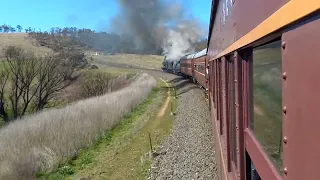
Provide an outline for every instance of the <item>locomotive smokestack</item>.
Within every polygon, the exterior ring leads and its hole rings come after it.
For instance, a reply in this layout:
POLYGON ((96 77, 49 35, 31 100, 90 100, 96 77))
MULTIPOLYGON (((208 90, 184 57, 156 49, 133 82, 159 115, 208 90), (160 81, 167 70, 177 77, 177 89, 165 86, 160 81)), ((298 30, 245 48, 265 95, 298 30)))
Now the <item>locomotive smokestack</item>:
POLYGON ((162 0, 118 0, 120 7, 119 15, 114 18, 111 26, 115 32, 128 35, 134 39, 136 47, 144 53, 159 53, 161 49, 164 51, 164 55, 171 59, 175 59, 180 57, 191 50, 191 44, 196 42, 204 34, 200 25, 197 19, 190 18, 185 14, 186 10, 181 4, 174 2, 167 3, 162 0))

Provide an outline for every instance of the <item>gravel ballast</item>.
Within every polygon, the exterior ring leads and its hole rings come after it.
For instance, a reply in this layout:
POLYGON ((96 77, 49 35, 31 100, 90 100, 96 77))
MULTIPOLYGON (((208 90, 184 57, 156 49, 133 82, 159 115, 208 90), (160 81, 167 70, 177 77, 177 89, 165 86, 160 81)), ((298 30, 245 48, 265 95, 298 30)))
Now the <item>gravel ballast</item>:
POLYGON ((158 156, 153 159, 148 179, 154 180, 173 179, 177 179, 190 180, 195 179, 208 179, 213 180, 218 179, 217 175, 217 171, 214 153, 214 141, 212 127, 210 120, 210 115, 209 108, 204 95, 203 91, 187 80, 179 78, 172 79, 172 75, 168 79, 177 87, 178 101, 178 106, 172 130, 167 138, 157 150, 158 156))

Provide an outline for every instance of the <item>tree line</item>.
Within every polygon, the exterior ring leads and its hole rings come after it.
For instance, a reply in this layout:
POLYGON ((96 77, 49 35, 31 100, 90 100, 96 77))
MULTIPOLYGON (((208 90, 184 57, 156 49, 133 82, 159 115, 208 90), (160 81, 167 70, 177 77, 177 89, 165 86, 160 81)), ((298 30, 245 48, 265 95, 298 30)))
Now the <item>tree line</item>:
MULTIPOLYGON (((68 27, 61 28, 59 27, 54 27, 47 31, 43 31, 39 30, 37 31, 33 28, 30 27, 25 29, 25 32, 28 33, 28 36, 35 40, 34 44, 41 46, 45 46, 54 50, 54 51, 58 51, 66 47, 82 48, 83 49, 103 52, 108 53, 145 54, 149 54, 162 55, 163 49, 161 48, 155 49, 151 51, 137 48, 134 42, 134 38, 131 36, 123 34, 121 35, 116 33, 104 32, 96 32, 93 30, 84 28, 68 27)), ((5 24, 0 26, 0 32, 8 33, 11 32, 21 32, 23 28, 21 25, 17 25, 16 28, 5 24)), ((204 49, 206 46, 207 42, 206 38, 194 44, 196 51, 204 49)))
MULTIPOLYGON (((45 46, 50 48, 54 50, 58 50, 64 48, 60 45, 72 46, 73 47, 102 52, 107 53, 116 53, 145 54, 144 50, 139 49, 135 46, 133 37, 126 35, 120 35, 115 33, 103 32, 96 32, 90 29, 85 29, 87 28, 80 29, 73 27, 69 27, 61 28, 57 27, 55 28, 51 28, 50 31, 34 31, 28 32, 29 37, 36 40, 36 44, 41 46, 45 46)), ((156 54, 160 55, 162 53, 162 49, 158 49, 150 54, 156 54)))
MULTIPOLYGON (((18 25, 14 27, 10 25, 2 24, 4 25, 0 25, 0 33, 8 33, 23 32, 23 27, 20 25, 18 25)), ((37 31, 33 28, 29 27, 27 28, 25 28, 24 31, 26 33, 33 32, 37 31)))
MULTIPOLYGON (((161 48, 155 49, 151 51, 137 48, 134 42, 134 38, 131 36, 125 34, 121 35, 115 33, 103 32, 96 32, 90 29, 78 29, 74 27, 66 28, 51 28, 50 32, 46 31, 43 32, 39 31, 35 32, 33 31, 28 33, 30 37, 36 40, 38 45, 50 47, 51 49, 62 48, 64 47, 57 47, 54 45, 60 44, 64 44, 70 46, 108 53, 114 53, 137 54, 149 54, 162 55, 163 49, 161 48)), ((203 39, 193 45, 196 51, 199 51, 207 47, 207 39, 203 39)))

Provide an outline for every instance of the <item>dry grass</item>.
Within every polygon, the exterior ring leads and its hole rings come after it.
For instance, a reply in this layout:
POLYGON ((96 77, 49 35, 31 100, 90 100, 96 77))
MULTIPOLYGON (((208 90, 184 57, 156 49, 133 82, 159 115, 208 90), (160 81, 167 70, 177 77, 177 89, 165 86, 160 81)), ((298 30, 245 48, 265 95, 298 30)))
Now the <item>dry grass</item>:
POLYGON ((130 86, 115 92, 101 96, 77 102, 61 109, 51 109, 38 114, 31 115, 0 129, 0 135, 1 139, 0 144, 0 179, 12 180, 15 179, 34 179, 38 171, 50 171, 56 169, 59 163, 62 163, 77 155, 79 150, 90 145, 102 135, 105 131, 110 129, 119 122, 124 115, 129 112, 144 99, 156 84, 155 78, 143 74, 134 82, 130 86))
POLYGON ((32 41, 28 38, 26 33, 0 33, 0 59, 3 58, 3 54, 2 49, 8 46, 13 45, 22 47, 24 49, 34 51, 37 56, 41 56, 48 52, 52 52, 51 51, 49 48, 43 47, 34 46, 32 45, 32 41))
POLYGON ((151 55, 138 55, 132 54, 112 55, 101 55, 103 54, 97 56, 93 56, 96 62, 95 63, 103 64, 114 63, 142 68, 151 69, 161 69, 162 63, 164 57, 163 56, 151 55))
POLYGON ((149 137, 149 132, 151 139, 153 148, 157 147, 164 139, 170 131, 174 117, 171 114, 171 105, 173 105, 172 109, 175 111, 177 106, 177 100, 173 98, 173 93, 166 83, 159 80, 157 86, 142 103, 131 112, 126 115, 124 119, 110 131, 103 135, 99 142, 81 152, 76 159, 60 166, 59 170, 48 174, 44 173, 39 176, 39 180, 64 180, 85 179, 96 180, 100 179, 117 180, 124 180, 145 179, 151 164, 151 160, 149 154, 150 150, 149 137), (173 103, 166 107, 165 112, 162 117, 157 116, 166 99, 169 95, 173 101, 173 103), (170 94, 166 92, 170 90, 170 94))

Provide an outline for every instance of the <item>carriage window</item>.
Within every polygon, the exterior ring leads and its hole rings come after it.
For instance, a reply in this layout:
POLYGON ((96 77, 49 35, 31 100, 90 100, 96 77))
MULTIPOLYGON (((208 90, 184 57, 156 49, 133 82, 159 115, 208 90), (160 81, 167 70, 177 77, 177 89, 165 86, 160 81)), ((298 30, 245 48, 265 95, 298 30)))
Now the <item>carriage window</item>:
POLYGON ((253 131, 257 139, 277 169, 281 172, 282 166, 282 86, 281 53, 281 40, 252 49, 253 51, 253 60, 252 64, 253 70, 253 89, 252 112, 250 123, 250 127, 253 131))

